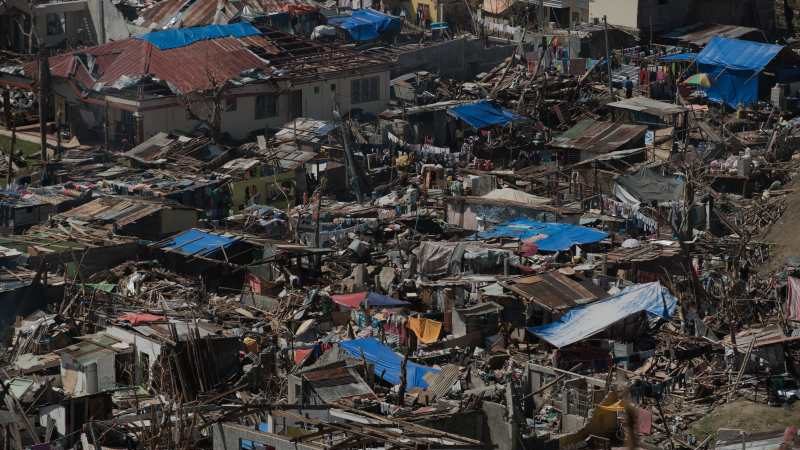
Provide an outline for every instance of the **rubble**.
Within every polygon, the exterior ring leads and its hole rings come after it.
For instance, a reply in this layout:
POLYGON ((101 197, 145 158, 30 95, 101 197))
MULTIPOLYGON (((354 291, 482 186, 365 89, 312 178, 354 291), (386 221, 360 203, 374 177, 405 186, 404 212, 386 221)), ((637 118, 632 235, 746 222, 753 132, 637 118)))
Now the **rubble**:
POLYGON ((796 235, 800 129, 795 94, 800 58, 791 46, 759 42, 756 28, 723 24, 686 26, 646 39, 621 27, 582 23, 561 28, 531 15, 539 5, 443 5, 434 12, 387 3, 373 9, 316 2, 254 2, 232 5, 166 0, 117 4, 149 31, 46 55, 0 54, 0 89, 5 91, 0 144, 6 183, 0 194, 0 322, 6 338, 0 351, 0 438, 3 448, 293 449, 394 449, 659 448, 696 450, 753 446, 796 447, 800 380, 800 244, 796 235), (464 62, 471 42, 478 42, 483 64, 464 62), (451 63, 471 66, 459 76, 440 68, 451 63), (486 34, 513 36, 514 45, 503 46, 486 34))

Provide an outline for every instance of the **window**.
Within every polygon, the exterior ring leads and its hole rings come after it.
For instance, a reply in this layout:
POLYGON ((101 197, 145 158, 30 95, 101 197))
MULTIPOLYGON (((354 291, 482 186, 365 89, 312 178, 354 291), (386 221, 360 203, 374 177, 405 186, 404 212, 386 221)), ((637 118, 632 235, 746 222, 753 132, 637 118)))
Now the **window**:
POLYGON ((63 14, 55 13, 48 13, 46 16, 46 32, 48 36, 52 36, 64 34, 65 19, 63 14))
POLYGON ((336 84, 330 84, 330 88, 331 92, 335 92, 336 90, 336 84))
POLYGON ((277 98, 275 95, 265 94, 256 96, 255 115, 255 119, 263 119, 277 116, 277 98))
POLYGON ((379 77, 371 77, 351 81, 351 103, 354 104, 369 102, 379 100, 379 77))
POLYGON ((227 97, 225 100, 225 111, 228 112, 233 112, 237 110, 237 98, 235 97, 227 97))
POLYGON ((320 88, 319 86, 315 86, 314 89, 314 94, 317 95, 320 93, 320 88))

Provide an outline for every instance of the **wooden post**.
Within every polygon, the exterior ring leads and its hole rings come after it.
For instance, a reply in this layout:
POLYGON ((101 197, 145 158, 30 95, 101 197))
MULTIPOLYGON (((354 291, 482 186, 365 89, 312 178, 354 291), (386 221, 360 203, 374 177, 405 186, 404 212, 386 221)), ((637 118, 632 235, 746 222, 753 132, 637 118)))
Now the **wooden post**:
POLYGON ((5 118, 6 126, 10 128, 12 133, 10 145, 8 152, 8 165, 6 177, 6 187, 10 186, 13 176, 13 157, 16 141, 16 124, 10 100, 10 90, 6 88, 3 92, 3 98, 5 118))
POLYGON ((42 162, 47 162, 47 118, 48 108, 49 82, 50 71, 46 48, 41 47, 39 51, 39 81, 38 79, 39 110, 41 157, 42 162))

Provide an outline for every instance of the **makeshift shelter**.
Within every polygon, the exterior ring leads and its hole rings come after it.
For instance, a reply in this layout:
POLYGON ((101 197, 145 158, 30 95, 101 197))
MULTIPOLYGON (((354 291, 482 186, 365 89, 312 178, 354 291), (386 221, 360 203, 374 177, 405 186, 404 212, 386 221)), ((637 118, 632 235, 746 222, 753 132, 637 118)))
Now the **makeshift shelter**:
POLYGON ((527 205, 536 206, 548 204, 552 201, 550 198, 543 197, 527 193, 526 192, 511 188, 502 188, 498 189, 495 189, 481 197, 491 200, 502 200, 523 205, 527 205))
POLYGON ((475 235, 480 239, 490 239, 504 237, 525 240, 534 240, 539 250, 552 252, 569 250, 574 245, 578 245, 596 243, 608 237, 608 233, 587 227, 561 223, 548 223, 522 218, 504 223, 475 235))
POLYGON ((341 16, 328 18, 328 23, 338 27, 346 31, 352 40, 357 41, 369 41, 377 39, 385 35, 399 32, 401 28, 401 20, 397 17, 391 16, 372 9, 361 9, 354 10, 350 16, 341 16))
POLYGON ((781 81, 789 81, 797 76, 785 70, 785 63, 796 62, 798 58, 784 46, 718 37, 713 38, 698 55, 696 61, 699 72, 708 73, 712 80, 711 86, 705 90, 709 100, 725 104, 733 108, 754 103, 758 100, 762 91, 781 81), (767 68, 776 75, 767 77, 763 73, 767 68))
MULTIPOLYGON (((339 346, 356 359, 364 358, 373 365, 375 375, 392 384, 397 385, 401 383, 401 370, 403 357, 393 351, 373 338, 369 337, 360 339, 350 340, 340 342, 339 346)), ((424 378, 428 373, 436 374, 441 370, 408 361, 406 367, 406 385, 407 389, 416 388, 427 388, 428 383, 424 378)))
POLYGON ((524 121, 528 119, 511 111, 498 106, 491 102, 484 100, 475 103, 467 104, 453 107, 448 110, 448 114, 476 129, 482 129, 494 126, 504 126, 514 122, 524 121))
POLYGON ((530 332, 554 346, 559 348, 567 346, 592 336, 604 330, 614 324, 631 316, 644 312, 653 317, 669 319, 675 311, 677 300, 667 289, 657 282, 629 286, 615 295, 604 300, 587 305, 574 308, 565 313, 558 321, 544 325, 527 328, 530 332))
POLYGON ((682 201, 685 183, 685 179, 681 176, 663 176, 653 170, 645 169, 637 173, 620 175, 615 179, 614 194, 622 202, 633 205, 637 205, 641 203, 650 204, 654 202, 661 205, 668 205, 672 202, 682 201))
POLYGON ((374 292, 357 292, 359 293, 332 295, 331 297, 334 302, 347 308, 355 309, 362 305, 369 307, 387 308, 405 306, 411 304, 407 302, 374 292))

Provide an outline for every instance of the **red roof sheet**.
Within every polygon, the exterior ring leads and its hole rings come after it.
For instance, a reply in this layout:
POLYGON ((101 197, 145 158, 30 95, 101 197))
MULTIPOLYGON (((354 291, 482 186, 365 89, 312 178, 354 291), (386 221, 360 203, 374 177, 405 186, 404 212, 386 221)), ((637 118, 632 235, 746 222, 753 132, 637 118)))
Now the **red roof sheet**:
MULTIPOLYGON (((214 83, 221 83, 239 76, 242 72, 254 69, 271 72, 272 68, 269 63, 255 54, 251 48, 268 55, 278 55, 279 49, 262 36, 254 36, 246 39, 226 38, 200 41, 188 46, 166 50, 161 50, 144 40, 132 38, 52 57, 49 59, 52 77, 73 78, 85 89, 90 89, 98 82, 107 87, 112 85, 124 76, 135 77, 149 76, 167 82, 182 93, 205 90, 213 87, 214 83), (95 69, 90 73, 86 64, 93 56, 95 69)), ((29 73, 35 73, 37 65, 33 64, 26 68, 29 73)))
POLYGON ((225 24, 237 17, 246 7, 249 14, 259 15, 286 12, 296 15, 317 12, 319 8, 302 0, 245 0, 237 2, 222 0, 197 0, 188 4, 186 0, 163 0, 140 12, 143 19, 142 26, 146 28, 165 28, 190 27, 214 24, 225 24), (180 14, 179 20, 172 21, 173 18, 177 18, 180 14))

